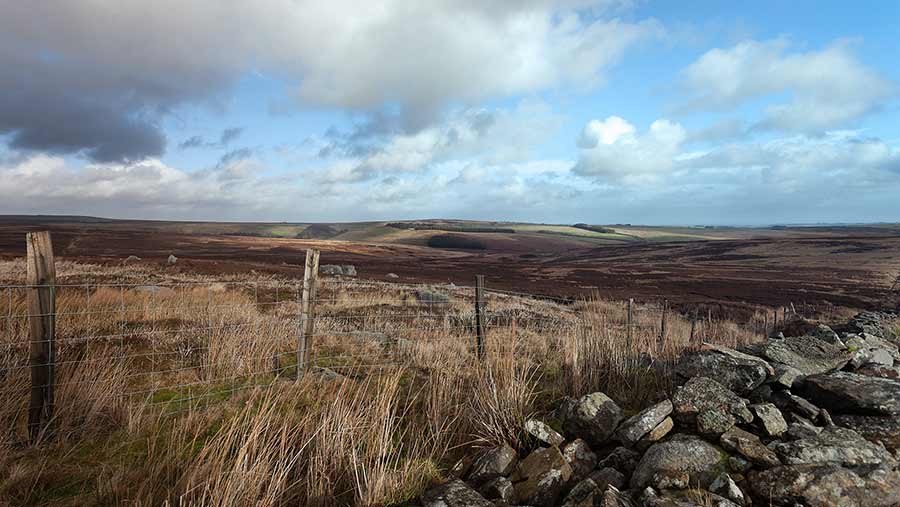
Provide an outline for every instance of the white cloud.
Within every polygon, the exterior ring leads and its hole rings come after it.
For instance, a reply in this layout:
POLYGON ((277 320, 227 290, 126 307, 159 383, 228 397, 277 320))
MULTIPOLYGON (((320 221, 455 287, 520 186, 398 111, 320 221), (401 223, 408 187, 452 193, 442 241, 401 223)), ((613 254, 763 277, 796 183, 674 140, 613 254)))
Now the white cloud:
POLYGON ((685 110, 729 110, 752 100, 788 93, 791 101, 766 107, 764 118, 756 127, 798 132, 820 132, 844 125, 876 110, 898 94, 898 87, 858 60, 848 41, 838 41, 819 51, 789 52, 791 46, 784 38, 764 42, 748 41, 727 49, 714 49, 707 52, 684 70, 684 86, 689 96, 685 110))
POLYGON ((593 120, 587 124, 578 142, 581 148, 579 160, 573 169, 575 174, 613 182, 639 183, 652 181, 671 170, 674 164, 674 160, 687 136, 685 129, 680 124, 664 119, 658 119, 651 124, 649 130, 643 133, 638 133, 633 125, 618 117, 610 117, 603 121, 593 120))
POLYGON ((562 124, 562 118, 542 102, 526 100, 511 109, 489 109, 481 108, 465 109, 451 114, 447 120, 412 134, 393 134, 374 146, 366 145, 366 150, 361 150, 353 144, 343 147, 343 152, 365 151, 363 156, 340 158, 319 172, 319 181, 366 181, 383 174, 424 172, 431 165, 452 160, 463 161, 475 159, 485 163, 496 164, 521 161, 529 158, 562 124))
POLYGON ((368 113, 389 106, 400 109, 408 132, 430 125, 449 104, 472 104, 484 99, 524 95, 559 87, 590 88, 603 82, 605 69, 620 60, 630 46, 662 30, 654 20, 631 22, 609 17, 622 2, 601 0, 558 3, 547 1, 453 1, 388 0, 365 2, 354 0, 262 0, 251 2, 213 0, 136 2, 77 0, 49 3, 0 0, 0 67, 15 70, 0 74, 0 134, 11 133, 17 147, 68 153, 83 151, 96 160, 110 161, 162 155, 166 141, 159 127, 161 117, 182 105, 208 102, 223 105, 231 87, 243 76, 253 73, 284 81, 300 104, 341 108, 368 113), (59 125, 82 124, 76 136, 59 125))

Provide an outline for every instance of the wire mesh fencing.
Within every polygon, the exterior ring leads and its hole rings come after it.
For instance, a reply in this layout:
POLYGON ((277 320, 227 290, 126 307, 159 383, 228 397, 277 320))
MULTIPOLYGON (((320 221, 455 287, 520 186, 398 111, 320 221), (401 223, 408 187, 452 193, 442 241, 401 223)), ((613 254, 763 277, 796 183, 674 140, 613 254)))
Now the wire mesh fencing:
MULTIPOLYGON (((54 285, 55 350, 50 364, 36 363, 31 353, 35 341, 29 326, 41 314, 29 313, 28 293, 44 287, 24 285, 0 285, 0 423, 8 436, 19 441, 27 438, 30 406, 36 389, 51 388, 52 418, 46 426, 60 432, 94 418, 85 416, 93 406, 112 402, 179 412, 228 399, 234 392, 309 375, 331 378, 359 378, 398 366, 425 371, 440 363, 443 367, 468 368, 478 359, 478 290, 452 285, 410 285, 340 277, 320 277, 312 304, 313 324, 308 335, 309 361, 300 361, 303 281, 270 279, 235 281, 164 282, 149 284, 85 283, 54 285), (52 386, 35 382, 35 367, 52 366, 52 386)), ((666 305, 545 296, 486 288, 481 294, 484 350, 490 358, 526 353, 537 358, 565 355, 573 372, 597 368, 597 347, 611 354, 639 353, 653 357, 671 357, 695 341, 738 341, 747 331, 707 322, 696 330, 690 320, 666 313, 666 305)))

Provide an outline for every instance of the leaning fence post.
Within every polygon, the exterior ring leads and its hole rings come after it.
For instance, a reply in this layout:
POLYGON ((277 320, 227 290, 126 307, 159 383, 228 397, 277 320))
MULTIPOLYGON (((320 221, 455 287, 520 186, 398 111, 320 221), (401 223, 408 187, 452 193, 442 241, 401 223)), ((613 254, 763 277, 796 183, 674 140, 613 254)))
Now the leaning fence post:
POLYGON ((484 360, 485 331, 484 306, 484 275, 476 275, 475 300, 476 334, 476 352, 479 360, 484 360))
POLYGON ((630 350, 633 344, 633 299, 629 297, 627 308, 627 348, 630 350))
POLYGON ((696 312, 696 311, 692 314, 691 321, 691 325, 689 342, 692 346, 693 345, 695 340, 696 326, 697 317, 696 312))
POLYGON ((315 303, 317 288, 317 279, 319 264, 319 251, 314 249, 307 249, 302 292, 299 336, 297 352, 297 380, 301 378, 308 368, 313 341, 315 303))
POLYGON ((32 442, 37 440, 45 423, 49 423, 53 416, 56 351, 55 346, 55 267, 50 232, 33 232, 26 235, 27 251, 26 263, 28 291, 27 304, 31 343, 30 352, 31 380, 32 385, 28 419, 29 435, 32 442))

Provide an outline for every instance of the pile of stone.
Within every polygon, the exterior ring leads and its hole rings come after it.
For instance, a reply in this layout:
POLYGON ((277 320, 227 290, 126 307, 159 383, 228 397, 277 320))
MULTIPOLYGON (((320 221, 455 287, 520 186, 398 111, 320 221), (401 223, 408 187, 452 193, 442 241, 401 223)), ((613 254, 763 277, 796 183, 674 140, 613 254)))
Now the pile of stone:
POLYGON ((542 444, 528 453, 518 453, 510 446, 488 449, 470 461, 462 460, 453 471, 459 478, 428 491, 421 499, 425 507, 534 505, 539 506, 745 506, 750 505, 867 506, 900 506, 900 356, 893 314, 867 312, 840 327, 814 326, 803 336, 776 337, 738 351, 714 345, 682 357, 675 369, 680 385, 670 396, 628 418, 611 398, 599 392, 562 402, 554 419, 528 421, 524 429, 542 444))

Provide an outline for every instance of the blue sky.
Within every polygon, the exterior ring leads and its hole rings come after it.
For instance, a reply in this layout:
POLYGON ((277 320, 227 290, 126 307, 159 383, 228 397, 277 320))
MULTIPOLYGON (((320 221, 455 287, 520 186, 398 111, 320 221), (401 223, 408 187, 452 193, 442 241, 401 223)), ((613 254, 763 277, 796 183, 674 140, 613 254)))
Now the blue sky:
POLYGON ((544 1, 320 2, 285 0, 128 3, 72 0, 53 5, 0 0, 0 170, 0 213, 67 213, 129 218, 284 221, 344 221, 430 218, 434 217, 569 223, 728 224, 900 221, 900 66, 897 61, 900 8, 896 2, 668 2, 601 0, 544 1))

